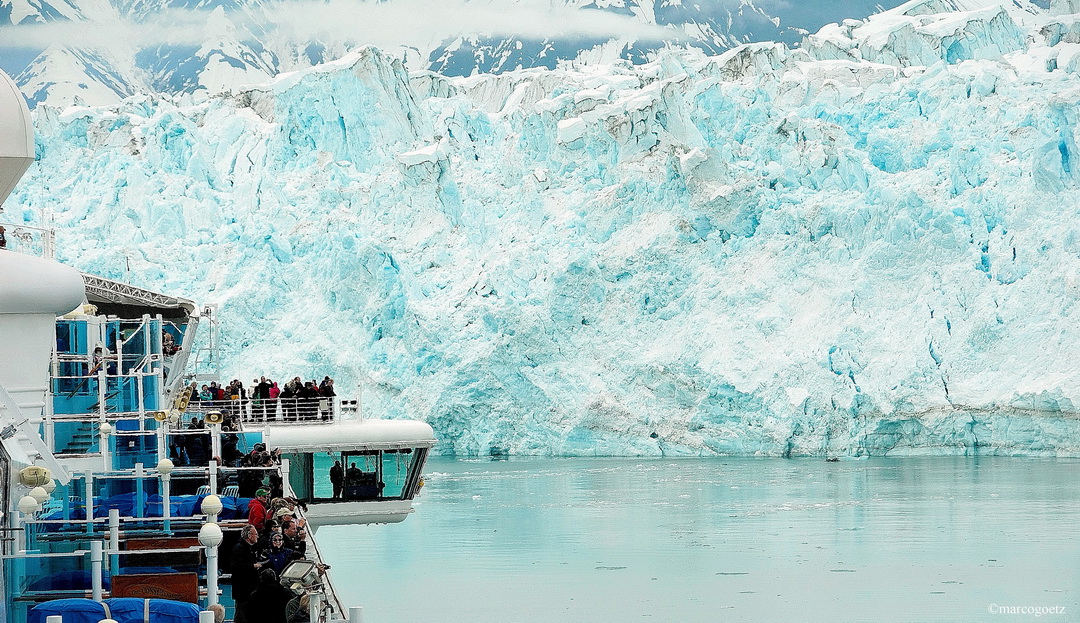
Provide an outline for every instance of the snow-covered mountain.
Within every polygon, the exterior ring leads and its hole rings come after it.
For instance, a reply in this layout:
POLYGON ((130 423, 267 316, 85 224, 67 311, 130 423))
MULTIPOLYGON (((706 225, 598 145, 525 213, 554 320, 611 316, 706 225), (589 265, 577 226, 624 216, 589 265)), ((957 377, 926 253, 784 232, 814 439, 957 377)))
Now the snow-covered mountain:
POLYGON ((197 101, 161 95, 133 97, 113 108, 36 109, 39 160, 5 206, 4 218, 33 221, 49 214, 59 231, 60 258, 90 272, 219 305, 228 375, 239 378, 337 375, 343 394, 362 381, 368 415, 420 417, 434 426, 446 453, 619 454, 861 455, 904 452, 1080 455, 1080 364, 1071 349, 1080 341, 1080 20, 1073 5, 973 0, 917 0, 865 21, 846 21, 807 37, 800 49, 765 42, 741 46, 719 55, 672 49, 650 63, 569 66, 463 77, 408 71, 399 59, 373 48, 233 94, 197 101))
POLYGON ((749 0, 712 0, 696 3, 673 0, 565 0, 540 12, 536 0, 465 0, 452 4, 434 2, 455 19, 429 36, 392 45, 380 36, 379 26, 363 27, 362 21, 386 15, 388 23, 427 9, 428 4, 407 5, 396 15, 388 14, 395 2, 353 2, 313 7, 286 0, 138 0, 82 0, 54 1, 0 0, 0 24, 11 24, 4 31, 25 34, 30 43, 51 41, 29 65, 18 70, 15 80, 34 106, 38 103, 105 105, 137 93, 216 93, 266 81, 281 72, 305 68, 343 56, 347 51, 376 39, 391 55, 407 59, 411 69, 430 69, 448 75, 462 76, 536 67, 555 68, 561 61, 610 62, 621 58, 643 63, 665 47, 687 46, 715 54, 749 41, 797 42, 811 28, 846 17, 861 18, 881 8, 877 0, 850 0, 812 14, 799 12, 786 3, 764 0, 771 13, 749 0), (320 25, 306 24, 301 15, 320 25))

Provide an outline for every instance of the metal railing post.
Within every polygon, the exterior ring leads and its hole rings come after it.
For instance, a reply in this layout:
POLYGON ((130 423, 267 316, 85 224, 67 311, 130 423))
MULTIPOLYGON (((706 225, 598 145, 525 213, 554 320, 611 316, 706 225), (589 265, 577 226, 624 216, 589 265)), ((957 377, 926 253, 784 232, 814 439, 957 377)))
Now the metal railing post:
POLYGON ((167 533, 171 533, 171 474, 167 473, 161 474, 162 484, 162 493, 163 507, 162 511, 163 521, 163 530, 167 533))
POLYGON ((87 523, 87 533, 92 535, 94 530, 93 519, 94 510, 93 497, 93 473, 91 469, 84 472, 85 488, 85 496, 84 505, 87 523))
POLYGON ((134 516, 139 518, 143 517, 143 507, 141 503, 144 493, 144 481, 145 473, 143 463, 136 463, 135 466, 136 503, 134 516))
POLYGON ((207 578, 208 606, 213 605, 218 603, 218 546, 214 545, 206 548, 207 566, 207 578))
POLYGON ((102 576, 103 572, 102 567, 102 541, 95 540, 90 542, 91 548, 90 552, 92 567, 92 599, 98 602, 102 602, 102 589, 103 581, 102 576))
POLYGON ((114 508, 109 510, 109 548, 110 552, 109 563, 109 567, 111 576, 116 576, 119 572, 119 530, 120 518, 119 509, 114 508))

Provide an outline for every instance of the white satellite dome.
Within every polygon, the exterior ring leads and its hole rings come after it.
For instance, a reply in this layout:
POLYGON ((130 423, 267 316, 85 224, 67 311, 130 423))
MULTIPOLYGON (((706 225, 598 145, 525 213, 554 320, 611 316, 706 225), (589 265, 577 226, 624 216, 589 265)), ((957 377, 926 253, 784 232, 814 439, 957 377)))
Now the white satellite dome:
POLYGON ((33 161, 35 156, 35 151, 32 121, 25 99, 12 79, 0 70, 0 205, 8 197, 14 187, 33 161))

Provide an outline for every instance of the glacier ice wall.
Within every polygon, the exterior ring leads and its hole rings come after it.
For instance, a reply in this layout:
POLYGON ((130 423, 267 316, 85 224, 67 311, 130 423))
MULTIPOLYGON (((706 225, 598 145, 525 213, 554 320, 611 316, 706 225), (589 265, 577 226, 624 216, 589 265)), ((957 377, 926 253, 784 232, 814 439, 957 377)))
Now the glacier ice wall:
POLYGON ((88 271, 220 305, 229 377, 336 375, 345 391, 361 383, 367 415, 422 418, 436 427, 442 453, 863 455, 893 453, 1080 454, 1080 370, 1070 349, 1080 341, 1080 151, 1078 147, 1080 32, 1076 15, 1053 15, 1032 5, 964 0, 925 0, 871 18, 825 28, 794 50, 778 44, 749 44, 716 57, 672 50, 653 64, 533 70, 452 79, 429 72, 412 73, 373 48, 254 89, 205 100, 136 96, 113 108, 37 109, 39 161, 5 207, 5 216, 34 221, 46 214, 60 230, 60 258, 88 271))

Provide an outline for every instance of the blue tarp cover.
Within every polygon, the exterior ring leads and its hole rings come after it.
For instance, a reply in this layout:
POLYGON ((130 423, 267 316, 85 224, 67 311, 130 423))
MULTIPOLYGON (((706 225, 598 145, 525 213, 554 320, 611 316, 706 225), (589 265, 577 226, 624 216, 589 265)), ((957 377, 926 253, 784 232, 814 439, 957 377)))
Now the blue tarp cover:
MULTIPOLYGON (((39 604, 29 612, 27 623, 45 623, 48 616, 59 615, 63 617, 64 623, 98 623, 107 616, 103 605, 88 598, 54 600, 39 604)), ((195 604, 161 599, 149 599, 152 623, 198 623, 199 609, 195 604)), ((113 598, 104 601, 108 606, 111 618, 120 623, 144 623, 145 600, 137 598, 113 598)))
MULTIPOLYGON (((143 495, 140 500, 135 493, 126 493, 106 498, 94 498, 94 518, 107 518, 111 507, 119 509, 121 516, 128 517, 139 516, 135 511, 138 505, 141 509, 143 517, 162 517, 162 497, 158 495, 149 496, 143 495)), ((174 496, 170 496, 170 515, 175 518, 190 517, 199 513, 204 494, 174 496)), ((219 496, 224 507, 219 520, 246 518, 248 505, 252 498, 244 498, 229 496, 219 496)), ((85 518, 85 509, 79 506, 69 510, 69 519, 80 520, 85 518)), ((63 510, 58 510, 43 518, 53 520, 63 519, 63 510)))

